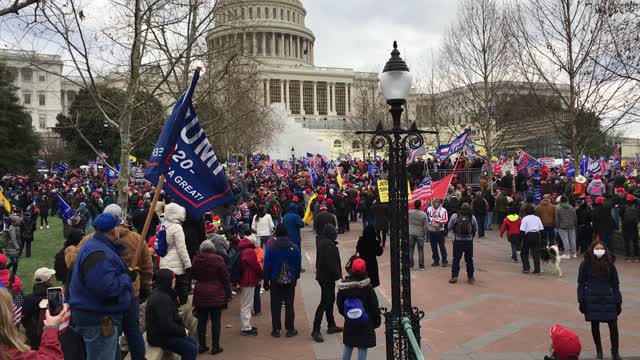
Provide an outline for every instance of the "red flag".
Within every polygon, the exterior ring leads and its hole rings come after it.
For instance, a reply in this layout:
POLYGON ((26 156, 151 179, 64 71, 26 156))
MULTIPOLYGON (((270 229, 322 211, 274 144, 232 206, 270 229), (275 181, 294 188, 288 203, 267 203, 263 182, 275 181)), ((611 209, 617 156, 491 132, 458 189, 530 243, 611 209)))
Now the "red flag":
POLYGON ((412 199, 409 203, 409 208, 412 209, 413 207, 413 203, 416 199, 422 201, 423 205, 426 206, 428 200, 435 198, 441 199, 445 198, 449 187, 453 178, 454 174, 452 173, 437 181, 428 183, 423 182, 424 186, 416 188, 412 193, 412 199))

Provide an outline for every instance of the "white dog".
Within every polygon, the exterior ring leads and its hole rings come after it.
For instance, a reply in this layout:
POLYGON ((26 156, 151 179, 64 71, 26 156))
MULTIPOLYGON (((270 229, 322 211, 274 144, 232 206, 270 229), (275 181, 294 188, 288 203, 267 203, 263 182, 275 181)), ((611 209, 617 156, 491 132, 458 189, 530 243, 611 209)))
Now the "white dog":
POLYGON ((552 274, 556 275, 559 277, 563 276, 562 270, 560 267, 561 258, 559 252, 558 246, 553 245, 545 247, 541 251, 541 260, 545 265, 548 264, 554 265, 553 266, 552 274))

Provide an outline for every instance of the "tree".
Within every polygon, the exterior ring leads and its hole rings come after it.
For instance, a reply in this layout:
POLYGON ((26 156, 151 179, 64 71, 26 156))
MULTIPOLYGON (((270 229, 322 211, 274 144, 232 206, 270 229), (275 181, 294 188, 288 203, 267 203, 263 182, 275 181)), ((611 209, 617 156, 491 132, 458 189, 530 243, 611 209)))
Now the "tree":
POLYGON ((18 99, 15 94, 16 88, 13 84, 14 76, 8 69, 5 64, 0 62, 0 154, 0 174, 5 174, 10 172, 23 174, 33 170, 40 145, 39 140, 33 129, 31 116, 20 104, 18 99))
POLYGON ((457 20, 446 32, 442 52, 442 65, 446 75, 445 80, 451 97, 455 102, 463 118, 476 132, 475 142, 486 150, 486 159, 490 159, 512 134, 512 124, 502 123, 499 128, 495 112, 495 106, 501 96, 510 91, 511 82, 515 78, 511 66, 511 49, 507 29, 507 19, 497 0, 464 0, 461 4, 457 20))
POLYGON ((636 0, 608 0, 591 3, 598 13, 604 15, 603 19, 604 23, 604 29, 606 40, 605 45, 607 53, 610 55, 609 61, 602 62, 597 59, 593 59, 607 71, 621 78, 627 79, 636 82, 640 82, 640 37, 637 35, 640 28, 640 1, 636 0))
POLYGON ((354 134, 358 131, 369 131, 375 129, 380 122, 384 127, 388 114, 388 107, 379 89, 377 79, 362 77, 357 78, 352 88, 353 103, 352 108, 352 116, 348 118, 345 127, 347 131, 347 137, 353 144, 358 143, 362 152, 362 159, 367 159, 367 151, 370 147, 371 135, 367 134, 354 134))
POLYGON ((69 162, 72 158, 73 152, 64 140, 56 132, 46 132, 38 134, 39 136, 41 146, 39 154, 39 158, 43 160, 48 164, 61 161, 69 162))
POLYGON ((19 11, 27 7, 37 3, 40 0, 15 0, 5 1, 3 0, 0 4, 0 16, 4 16, 10 14, 19 14, 19 11))
POLYGON ((587 144, 614 130, 635 120, 629 113, 637 106, 639 98, 637 89, 638 85, 607 70, 608 65, 614 62, 615 58, 608 53, 607 37, 604 32, 607 14, 593 6, 594 2, 586 0, 531 0, 527 2, 514 2, 509 20, 512 41, 516 49, 514 59, 520 74, 530 85, 531 91, 537 96, 555 96, 565 111, 559 114, 540 109, 541 113, 545 115, 548 123, 557 133, 563 143, 567 144, 575 160, 574 168, 579 171, 579 160, 585 153, 587 144), (580 114, 590 114, 602 120, 601 131, 580 131, 579 127, 582 121, 580 114))
MULTIPOLYGON (((102 110, 111 118, 117 118, 117 114, 120 110, 116 105, 124 103, 126 94, 123 90, 109 87, 100 87, 102 103, 98 107, 87 90, 81 90, 69 108, 69 116, 59 114, 57 118, 57 124, 54 131, 73 148, 72 160, 77 164, 81 164, 103 152, 110 156, 121 154, 120 141, 118 129, 106 122, 102 110)), ((148 126, 165 116, 164 108, 158 99, 145 92, 141 91, 136 94, 135 102, 142 104, 134 109, 131 131, 134 139, 130 153, 136 156, 145 158, 151 153, 161 129, 159 126, 148 126)))

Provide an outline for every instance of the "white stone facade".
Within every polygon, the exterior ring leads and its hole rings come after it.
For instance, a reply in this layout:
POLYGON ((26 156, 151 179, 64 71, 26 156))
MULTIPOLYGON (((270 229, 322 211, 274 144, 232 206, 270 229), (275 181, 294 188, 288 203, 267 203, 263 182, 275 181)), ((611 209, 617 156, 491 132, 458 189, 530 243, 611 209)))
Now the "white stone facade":
POLYGON ((61 113, 66 114, 69 106, 77 94, 79 87, 66 79, 62 78, 63 62, 60 56, 38 54, 31 52, 7 50, 0 50, 0 60, 5 63, 14 76, 14 85, 18 88, 16 95, 31 116, 33 128, 39 132, 47 132, 56 125, 56 116, 61 113))
POLYGON ((341 153, 357 153, 362 150, 351 145, 359 145, 347 140, 347 119, 353 115, 354 85, 359 77, 377 81, 377 73, 360 73, 348 68, 338 68, 316 67, 314 62, 315 54, 315 37, 312 31, 305 26, 306 11, 299 0, 225 0, 218 3, 215 18, 215 26, 207 34, 207 43, 211 52, 233 45, 239 45, 245 55, 252 56, 259 64, 259 72, 262 79, 262 90, 264 105, 269 106, 277 103, 284 104, 288 123, 285 130, 297 128, 291 124, 297 123, 310 130, 317 140, 324 143, 334 157, 341 153))

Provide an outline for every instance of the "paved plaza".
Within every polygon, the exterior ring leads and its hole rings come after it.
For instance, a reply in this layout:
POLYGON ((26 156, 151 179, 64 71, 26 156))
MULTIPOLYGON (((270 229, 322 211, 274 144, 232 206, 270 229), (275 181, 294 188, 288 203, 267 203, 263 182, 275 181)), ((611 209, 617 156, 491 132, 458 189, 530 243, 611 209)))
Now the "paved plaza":
MULTIPOLYGON (((459 284, 448 284, 451 268, 431 267, 431 253, 428 243, 425 249, 426 272, 412 271, 412 296, 414 304, 427 313, 422 325, 422 345, 425 358, 446 360, 469 359, 504 360, 511 359, 543 359, 549 345, 549 328, 555 323, 559 323, 575 331, 580 337, 583 348, 581 359, 593 359, 595 350, 590 332, 590 326, 579 312, 576 300, 576 278, 580 259, 563 260, 564 277, 559 279, 548 272, 540 276, 521 274, 521 265, 511 263, 509 245, 505 239, 500 239, 496 231, 489 231, 485 239, 476 239, 474 249, 476 272, 476 285, 468 285, 463 264, 459 284)), ((326 360, 341 359, 342 349, 341 336, 325 335, 325 343, 315 344, 310 337, 311 325, 320 294, 319 288, 314 280, 315 236, 309 228, 303 230, 303 266, 307 269, 297 286, 296 301, 296 326, 300 333, 299 337, 274 339, 269 334, 271 330, 269 293, 262 294, 262 315, 253 319, 261 334, 254 338, 242 337, 239 333, 238 301, 234 300, 223 316, 222 344, 225 349, 222 359, 275 359, 326 360)), ((640 263, 626 263, 620 260, 617 264, 620 277, 623 300, 623 311, 619 322, 621 338, 621 354, 627 359, 640 359, 640 263)), ((379 260, 381 284, 377 291, 381 307, 390 307, 390 278, 389 243, 379 260)), ((354 252, 361 229, 361 224, 352 224, 352 231, 338 237, 343 264, 354 252)), ((384 324, 377 332, 379 346, 369 351, 369 359, 384 359, 384 324)), ((609 355, 608 329, 604 324, 601 329, 606 360, 609 355)), ((447 240, 447 248, 451 256, 451 235, 447 240)), ((340 325, 342 317, 336 311, 336 318, 340 325)))

